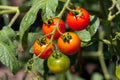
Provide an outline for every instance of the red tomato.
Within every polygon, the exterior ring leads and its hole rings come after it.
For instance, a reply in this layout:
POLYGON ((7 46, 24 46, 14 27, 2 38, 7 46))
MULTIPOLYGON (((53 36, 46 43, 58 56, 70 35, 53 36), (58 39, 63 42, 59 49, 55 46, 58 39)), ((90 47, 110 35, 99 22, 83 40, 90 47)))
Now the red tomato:
POLYGON ((40 58, 42 58, 42 59, 47 59, 52 53, 54 48, 54 44, 51 45, 48 45, 50 41, 48 38, 39 38, 38 40, 35 41, 33 47, 34 54, 37 56, 39 55, 40 58), (47 47, 47 48, 46 47, 47 47), (44 50, 44 51, 43 50, 44 50), (43 52, 42 51, 43 51, 43 52))
MULTIPOLYGON (((52 32, 53 32, 54 28, 55 29, 58 22, 58 18, 53 18, 50 23, 51 24, 47 24, 43 23, 42 30, 44 34, 48 34, 52 32)), ((64 33, 66 29, 65 26, 64 21, 61 19, 59 23, 59 27, 58 27, 60 31, 60 32, 64 33)), ((57 29, 54 36, 55 41, 56 40, 60 37, 60 34, 57 29)), ((51 36, 48 36, 48 38, 51 38, 51 36)))
POLYGON ((79 36, 75 33, 71 32, 67 32, 63 34, 63 35, 59 37, 58 41, 57 45, 58 43, 58 46, 59 50, 65 54, 70 55, 72 55, 76 53, 80 48, 81 42, 79 36))
POLYGON ((90 20, 90 16, 88 12, 88 11, 83 8, 78 9, 78 7, 75 11, 71 12, 71 11, 67 14, 66 21, 69 27, 73 30, 77 31, 82 30, 86 28, 87 28, 87 27, 89 24, 90 20))

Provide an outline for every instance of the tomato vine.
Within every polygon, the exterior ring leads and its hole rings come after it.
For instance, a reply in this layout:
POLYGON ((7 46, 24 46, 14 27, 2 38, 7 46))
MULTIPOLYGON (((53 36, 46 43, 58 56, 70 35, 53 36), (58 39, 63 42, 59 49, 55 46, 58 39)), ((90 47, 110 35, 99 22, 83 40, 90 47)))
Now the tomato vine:
MULTIPOLYGON (((24 65, 26 66, 26 74, 27 72, 31 74, 31 78, 34 79, 32 75, 33 73, 37 78, 38 80, 42 78, 46 80, 49 76, 47 75, 56 75, 57 68, 60 72, 57 73, 67 74, 64 76, 71 74, 70 70, 77 73, 77 72, 81 73, 78 71, 76 71, 72 68, 78 68, 77 63, 79 63, 78 60, 82 61, 83 60, 77 58, 86 57, 98 57, 98 59, 105 80, 109 80, 113 78, 109 72, 110 71, 106 68, 108 67, 105 60, 105 51, 108 53, 109 57, 109 61, 110 61, 114 62, 115 68, 114 75, 119 78, 118 73, 119 75, 119 68, 120 46, 119 48, 120 42, 120 29, 119 24, 120 5, 120 1, 118 0, 112 0, 111 2, 106 0, 104 2, 101 0, 95 4, 99 5, 98 4, 100 5, 96 7, 99 9, 97 10, 96 11, 94 5, 93 7, 90 1, 64 0, 30 0, 30 5, 24 15, 20 23, 19 30, 17 31, 13 30, 12 27, 17 19, 21 13, 22 12, 19 7, 15 6, 6 6, 0 5, 0 15, 7 14, 14 14, 13 18, 11 18, 11 21, 0 30, 0 61, 10 69, 14 74, 24 65), (41 16, 40 20, 43 25, 40 25, 38 33, 37 31, 30 31, 31 27, 35 24, 39 14, 41 16), (93 51, 89 52, 85 51, 85 49, 91 47, 95 42, 99 42, 97 44, 97 50, 92 52, 93 51), (41 26, 44 27, 44 23, 47 27, 50 27, 52 23, 53 21, 52 30, 48 29, 45 34, 45 31, 41 30, 41 26), (70 62, 74 62, 67 65, 66 66, 67 62, 63 61, 59 64, 56 62, 60 60, 59 59, 67 60, 71 59, 70 62), (49 56, 53 55, 52 58, 56 64, 52 64, 49 57, 51 57, 49 56), (73 33, 77 35, 77 39, 74 41, 75 37, 74 37, 69 33, 73 33), (62 24, 63 27, 64 25, 64 31, 63 31, 58 27, 62 24), (64 44, 58 41, 61 39, 59 38, 63 39, 64 44), (112 59, 113 56, 117 56, 117 59, 113 60, 112 59), (34 43, 37 41, 38 46, 34 46, 34 43), (35 70, 37 66, 37 68, 43 68, 39 70, 35 70), (56 32, 59 33, 55 39, 56 33, 56 32), (105 46, 107 46, 107 50, 104 49, 105 46), (72 45, 68 45, 73 41, 72 45), (41 58, 42 55, 44 55, 44 58, 41 58), (40 47, 45 47, 41 49, 40 51, 40 47), (54 24, 54 19, 56 19, 55 23, 54 24), (47 64, 47 60, 48 62, 50 61, 51 62, 47 64), (36 51, 34 51, 34 48, 36 48, 36 51), (47 43, 47 39, 49 38, 48 42, 47 43), (110 4, 105 4, 107 3, 112 3, 110 4), (65 24, 61 23, 61 19, 63 23, 65 24), (5 60, 4 58, 9 58, 5 60), (40 63, 42 65, 37 65, 40 63), (62 69, 65 71, 60 71, 62 69), (71 57, 75 57, 74 59, 71 57), (63 64, 65 65, 63 68, 63 64), (58 54, 61 53, 62 55, 58 54), (47 48, 50 47, 50 49, 47 48), (52 2, 53 4, 50 3, 52 2), (5 55, 2 54, 4 53, 5 55), (26 60, 25 62, 23 61, 26 60), (50 67, 53 66, 52 68, 50 67)), ((97 1, 93 1, 93 3, 95 2, 97 1)), ((82 63, 79 64, 83 65, 82 63)))

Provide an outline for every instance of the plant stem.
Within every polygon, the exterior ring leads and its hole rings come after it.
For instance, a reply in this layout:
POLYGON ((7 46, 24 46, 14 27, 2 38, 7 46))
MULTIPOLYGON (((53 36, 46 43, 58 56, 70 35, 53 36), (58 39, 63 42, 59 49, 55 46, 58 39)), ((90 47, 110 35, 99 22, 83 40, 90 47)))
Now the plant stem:
MULTIPOLYGON (((5 26, 6 25, 9 23, 9 19, 8 14, 4 14, 3 17, 5 26)), ((8 0, 1 0, 1 4, 4 5, 8 5, 8 0)))
POLYGON ((58 16, 60 19, 63 15, 70 2, 70 0, 67 0, 63 8, 59 14, 58 15, 58 16))
POLYGON ((14 17, 12 19, 8 25, 10 27, 11 27, 19 15, 20 13, 18 7, 5 6, 0 6, 0 9, 3 11, 0 12, 0 16, 2 14, 6 14, 15 13, 14 17))
POLYGON ((15 21, 19 15, 20 13, 18 8, 16 8, 16 13, 14 17, 12 19, 8 25, 8 26, 12 26, 15 21))
POLYGON ((108 9, 109 11, 108 17, 108 21, 112 21, 119 13, 120 15, 120 7, 118 3, 117 4, 117 0, 112 0, 112 6, 108 9), (116 7, 118 11, 114 14, 112 16, 112 8, 113 10, 115 6, 116 7))
MULTIPOLYGON (((98 55, 99 59, 103 73, 105 77, 105 80, 110 80, 110 76, 107 70, 107 68, 104 60, 103 51, 103 42, 99 41, 98 52, 99 57, 98 55)), ((99 34, 101 35, 99 35, 101 40, 102 38, 103 40, 104 34, 104 32, 101 30, 99 34)))

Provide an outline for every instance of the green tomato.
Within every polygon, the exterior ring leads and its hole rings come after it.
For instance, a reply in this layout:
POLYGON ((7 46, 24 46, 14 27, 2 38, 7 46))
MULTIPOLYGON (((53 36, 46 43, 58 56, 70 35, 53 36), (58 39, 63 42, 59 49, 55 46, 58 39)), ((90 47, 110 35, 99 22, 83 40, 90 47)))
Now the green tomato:
POLYGON ((52 73, 59 74, 64 73, 68 70, 70 65, 70 61, 69 57, 59 51, 54 51, 52 54, 52 56, 51 54, 47 61, 47 65, 49 69, 52 73))
POLYGON ((116 71, 115 69, 116 76, 119 80, 120 78, 120 65, 119 65, 117 66, 116 67, 116 71))

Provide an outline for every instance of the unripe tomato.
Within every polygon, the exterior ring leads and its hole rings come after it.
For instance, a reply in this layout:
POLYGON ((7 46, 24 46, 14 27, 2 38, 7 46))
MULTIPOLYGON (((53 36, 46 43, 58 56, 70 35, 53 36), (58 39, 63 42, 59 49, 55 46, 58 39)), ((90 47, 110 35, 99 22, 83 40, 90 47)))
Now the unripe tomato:
POLYGON ((49 42, 51 41, 47 38, 40 38, 38 39, 34 42, 33 49, 35 55, 38 56, 43 59, 47 59, 52 53, 54 48, 54 44, 50 45, 49 42), (48 44, 49 44, 49 45, 48 46, 48 44))
POLYGON ((86 28, 87 28, 88 24, 89 26, 90 20, 90 16, 88 12, 88 11, 83 8, 78 9, 77 7, 77 9, 72 12, 71 10, 67 15, 66 20, 66 21, 69 27, 73 30, 77 31, 82 30, 86 28))
POLYGON ((116 69, 115 72, 116 76, 118 79, 119 80, 120 80, 120 63, 117 67, 116 65, 116 69))
POLYGON ((70 65, 70 61, 69 57, 59 51, 54 51, 52 54, 52 56, 51 54, 47 61, 47 65, 49 69, 52 73, 59 74, 64 73, 68 70, 70 65))
MULTIPOLYGON (((44 23, 43 22, 42 30, 44 34, 48 34, 52 32, 53 32, 54 28, 55 29, 59 19, 58 18, 55 18, 48 20, 48 24, 44 23)), ((58 30, 59 28, 60 32, 64 33, 66 29, 65 26, 64 21, 61 19, 59 23, 58 30)), ((59 38, 60 34, 57 29, 54 36, 55 41, 56 40, 59 38)), ((48 36, 48 38, 51 38, 51 36, 48 36)))
POLYGON ((64 34, 59 37, 58 41, 57 45, 58 43, 58 46, 59 50, 65 54, 69 55, 73 55, 74 54, 80 49, 81 43, 79 36, 75 33, 73 32, 65 32, 64 34))

